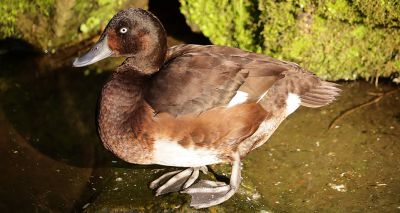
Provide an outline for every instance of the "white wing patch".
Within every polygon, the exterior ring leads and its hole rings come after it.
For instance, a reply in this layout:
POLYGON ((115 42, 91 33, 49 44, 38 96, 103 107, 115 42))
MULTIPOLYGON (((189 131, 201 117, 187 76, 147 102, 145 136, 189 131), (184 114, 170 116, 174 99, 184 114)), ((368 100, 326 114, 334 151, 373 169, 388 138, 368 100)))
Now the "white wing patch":
POLYGON ((169 166, 184 167, 196 167, 213 164, 217 163, 222 162, 218 157, 218 153, 212 150, 201 148, 186 148, 180 145, 175 141, 166 140, 162 139, 160 140, 156 140, 154 144, 153 158, 153 162, 157 164, 169 166))
POLYGON ((240 91, 237 91, 236 94, 231 100, 227 106, 228 108, 245 102, 248 100, 248 95, 249 97, 248 93, 240 91))
POLYGON ((292 113, 300 106, 301 100, 298 95, 293 93, 289 93, 286 102, 286 114, 288 115, 292 113))

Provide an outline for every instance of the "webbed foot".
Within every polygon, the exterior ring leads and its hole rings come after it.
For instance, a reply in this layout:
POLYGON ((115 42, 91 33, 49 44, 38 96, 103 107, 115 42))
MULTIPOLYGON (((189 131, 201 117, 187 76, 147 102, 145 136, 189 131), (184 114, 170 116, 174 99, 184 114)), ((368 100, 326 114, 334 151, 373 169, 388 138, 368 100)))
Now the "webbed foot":
POLYGON ((187 188, 191 186, 197 179, 199 175, 199 171, 202 171, 203 173, 207 173, 207 167, 205 166, 201 166, 203 167, 188 168, 184 170, 180 170, 171 172, 169 172, 161 176, 152 182, 151 181, 150 187, 151 189, 155 189, 157 188, 156 192, 156 196, 162 195, 165 194, 172 192, 177 192, 187 188))
POLYGON ((222 182, 206 181, 202 180, 181 192, 191 195, 192 199, 191 200, 190 206, 198 209, 201 208, 206 208, 212 206, 217 205, 227 200, 234 195, 238 188, 241 180, 240 173, 241 168, 240 167, 240 157, 238 153, 234 154, 234 159, 232 167, 232 172, 230 180, 230 184, 228 185, 222 182))

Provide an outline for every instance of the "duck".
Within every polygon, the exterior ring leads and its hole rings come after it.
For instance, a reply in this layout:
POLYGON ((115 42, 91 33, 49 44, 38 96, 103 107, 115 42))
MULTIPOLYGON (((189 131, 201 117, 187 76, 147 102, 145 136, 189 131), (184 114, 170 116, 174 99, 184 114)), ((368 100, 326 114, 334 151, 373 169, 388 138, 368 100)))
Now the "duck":
POLYGON ((156 190, 156 196, 177 192, 184 193, 191 196, 190 206, 197 209, 209 207, 223 203, 236 193, 241 183, 242 159, 252 151, 265 143, 279 126, 281 122, 301 106, 316 108, 328 105, 338 97, 341 91, 338 84, 323 80, 295 63, 277 59, 264 55, 226 46, 185 44, 167 47, 167 34, 162 24, 157 17, 150 12, 140 8, 130 8, 119 12, 113 16, 97 41, 87 52, 74 60, 73 67, 82 67, 92 64, 108 57, 125 57, 124 62, 114 70, 103 86, 100 97, 98 115, 98 130, 100 138, 105 147, 119 158, 129 163, 146 165, 155 164, 180 168, 179 170, 166 173, 150 183, 150 188, 156 190), (198 180, 200 172, 207 173, 207 166, 222 163, 231 164, 230 183, 207 180, 198 180))

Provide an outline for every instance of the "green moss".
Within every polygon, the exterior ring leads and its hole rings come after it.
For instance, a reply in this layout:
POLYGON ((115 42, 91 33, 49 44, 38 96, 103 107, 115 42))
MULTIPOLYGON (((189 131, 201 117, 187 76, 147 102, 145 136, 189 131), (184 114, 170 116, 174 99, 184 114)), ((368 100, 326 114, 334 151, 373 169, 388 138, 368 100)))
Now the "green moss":
POLYGON ((356 6, 351 4, 352 3, 347 0, 325 0, 321 5, 319 13, 326 16, 326 17, 330 19, 334 19, 343 21, 347 21, 351 23, 355 22, 359 22, 363 19, 359 16, 363 15, 358 11, 356 6))
POLYGON ((291 50, 292 51, 288 52, 289 56, 289 58, 300 58, 304 52, 311 48, 312 48, 313 44, 312 39, 310 36, 304 36, 304 37, 296 39, 291 45, 291 50))
POLYGON ((204 0, 198 1, 181 1, 182 7, 182 12, 186 14, 190 23, 195 23, 200 26, 203 33, 217 43, 225 44, 240 47, 247 50, 260 51, 259 47, 260 47, 259 43, 261 40, 254 36, 259 34, 259 31, 257 21, 257 11, 255 2, 240 0, 238 1, 232 0, 210 1, 204 0), (208 19, 199 19, 197 18, 205 15, 207 14, 208 19), (232 17, 238 17, 233 20, 232 17))
POLYGON ((394 72, 398 71, 394 64, 392 57, 398 58, 399 46, 394 44, 400 44, 399 32, 396 30, 367 28, 366 26, 349 26, 348 24, 338 21, 326 21, 325 19, 314 17, 314 22, 309 34, 303 34, 299 40, 294 39, 294 43, 285 45, 281 54, 283 58, 297 61, 323 78, 336 80, 339 79, 354 79, 358 77, 362 77, 367 78, 374 75, 378 72, 380 76, 389 76, 394 72))
POLYGON ((400 60, 397 60, 393 62, 393 66, 398 70, 400 70, 400 60))
POLYGON ((358 39, 363 39, 367 36, 368 30, 366 26, 362 25, 355 27, 355 29, 351 31, 352 36, 353 36, 358 39))
MULTIPOLYGON (((101 10, 96 9, 94 10, 90 10, 89 16, 85 17, 83 17, 87 19, 80 25, 79 29, 80 29, 82 33, 87 33, 101 30, 101 27, 104 27, 112 17, 118 9, 118 8, 122 8, 123 4, 127 1, 125 0, 97 0, 95 3, 96 7, 101 8, 101 10), (110 11, 114 11, 115 12, 110 12, 110 11)), ((81 5, 77 5, 80 11, 85 11, 86 8, 89 8, 94 5, 85 1, 81 1, 81 5)))
POLYGON ((265 48, 263 48, 265 53, 271 55, 275 55, 282 51, 283 45, 287 42, 287 38, 290 38, 294 36, 293 34, 294 26, 296 22, 296 9, 292 7, 292 2, 288 1, 274 2, 265 0, 267 1, 260 1, 259 8, 262 12, 261 19, 263 23, 263 29, 262 34, 264 38, 264 42, 263 44, 265 48), (265 23, 268 23, 269 27, 265 27, 265 23))
POLYGON ((369 0, 371 1, 357 0, 353 1, 349 0, 331 0, 313 1, 311 0, 310 4, 317 8, 316 13, 321 16, 331 19, 345 21, 351 23, 363 23, 371 26, 400 27, 400 2, 396 1, 386 0, 369 0))
POLYGON ((365 22, 370 23, 374 25, 380 25, 392 27, 400 27, 400 2, 395 0, 371 0, 367 1, 361 0, 355 0, 354 3, 361 12, 365 17, 365 22))
POLYGON ((37 1, 21 0, 20 1, 16 0, 2 0, 0 3, 0 14, 2 14, 0 17, 0 39, 2 38, 9 37, 15 35, 18 37, 22 35, 18 33, 18 29, 16 25, 20 15, 27 11, 29 11, 32 13, 40 14, 47 17, 51 16, 50 11, 51 6, 54 2, 54 0, 41 0, 37 1))
POLYGON ((377 13, 368 12, 374 9, 362 1, 338 0, 325 0, 321 1, 309 0, 273 0, 243 1, 217 3, 209 1, 193 0, 180 0, 182 4, 181 11, 188 19, 189 24, 195 24, 215 44, 233 46, 252 51, 256 51, 282 59, 295 61, 323 78, 332 80, 343 79, 355 79, 361 77, 366 78, 378 76, 390 76, 394 73, 399 72, 398 62, 400 58, 400 29, 398 28, 400 11, 399 4, 383 1, 383 3, 371 2, 375 5, 377 13))
POLYGON ((135 1, 123 0, 36 0, 32 1, 28 0, 4 0, 0 2, 0 14, 8 14, 5 16, 0 16, 0 39, 11 37, 14 38, 20 38, 32 44, 40 49, 54 51, 56 48, 78 42, 91 36, 99 32, 106 24, 113 15, 120 9, 128 7, 147 7, 147 0, 137 0, 135 1))

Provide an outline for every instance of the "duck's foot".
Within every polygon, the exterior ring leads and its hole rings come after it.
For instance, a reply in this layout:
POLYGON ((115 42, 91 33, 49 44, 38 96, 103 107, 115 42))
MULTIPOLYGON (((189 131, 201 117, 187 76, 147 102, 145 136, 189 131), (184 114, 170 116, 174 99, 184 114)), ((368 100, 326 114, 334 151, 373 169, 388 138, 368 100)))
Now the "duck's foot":
POLYGON ((232 168, 232 172, 229 186, 225 183, 221 182, 207 181, 201 181, 182 191, 182 193, 186 193, 192 196, 190 206, 198 209, 201 208, 206 208, 212 206, 217 205, 227 200, 234 195, 238 188, 241 180, 240 171, 241 170, 240 165, 240 157, 238 153, 234 154, 234 159, 232 168))
POLYGON ((227 200, 236 192, 236 188, 226 184, 222 182, 206 181, 203 180, 182 191, 182 193, 186 193, 192 196, 192 200, 191 198, 190 206, 197 209, 202 208, 206 208, 212 206, 217 205, 227 200))
POLYGON ((202 171, 203 173, 207 173, 207 167, 205 166, 201 166, 203 167, 188 168, 184 170, 180 170, 171 172, 169 172, 161 176, 152 182, 151 181, 150 187, 151 189, 155 189, 157 188, 156 192, 156 196, 162 195, 165 194, 172 192, 177 192, 187 188, 191 186, 197 179, 199 175, 199 171, 202 171))

